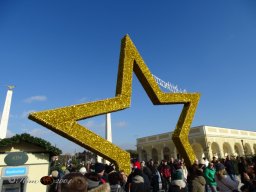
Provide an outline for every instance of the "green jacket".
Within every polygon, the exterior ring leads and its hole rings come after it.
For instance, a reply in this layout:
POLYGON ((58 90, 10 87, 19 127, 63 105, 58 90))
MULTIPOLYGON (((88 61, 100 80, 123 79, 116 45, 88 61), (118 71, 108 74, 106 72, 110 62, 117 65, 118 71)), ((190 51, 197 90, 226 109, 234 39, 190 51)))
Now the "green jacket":
POLYGON ((207 167, 204 172, 204 176, 206 180, 206 183, 211 186, 217 186, 217 184, 215 180, 215 174, 216 170, 215 169, 211 169, 208 167, 207 167))

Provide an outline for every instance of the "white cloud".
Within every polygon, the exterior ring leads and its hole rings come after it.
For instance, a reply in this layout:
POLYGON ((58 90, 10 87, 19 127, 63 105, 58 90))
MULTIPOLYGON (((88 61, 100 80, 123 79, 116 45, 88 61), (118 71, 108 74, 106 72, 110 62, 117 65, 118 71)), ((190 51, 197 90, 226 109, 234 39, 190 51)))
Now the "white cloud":
POLYGON ((25 103, 30 103, 40 101, 41 102, 42 101, 46 101, 47 99, 47 97, 45 96, 34 96, 30 97, 24 100, 25 103))

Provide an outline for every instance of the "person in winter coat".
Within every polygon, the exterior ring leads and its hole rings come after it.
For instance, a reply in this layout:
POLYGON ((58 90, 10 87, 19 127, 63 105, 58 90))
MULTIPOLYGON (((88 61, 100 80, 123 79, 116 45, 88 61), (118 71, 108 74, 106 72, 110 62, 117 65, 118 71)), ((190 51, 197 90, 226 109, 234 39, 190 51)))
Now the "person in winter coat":
POLYGON ((81 173, 77 173, 73 172, 66 175, 62 178, 63 180, 68 182, 62 182, 60 185, 59 183, 58 192, 87 192, 88 184, 87 180, 86 179, 81 173))
POLYGON ((233 192, 233 191, 238 189, 239 181, 235 180, 232 180, 230 176, 226 173, 225 166, 223 164, 219 163, 217 164, 216 165, 216 172, 215 179, 220 192, 233 192))
POLYGON ((108 179, 110 186, 110 191, 113 192, 124 192, 126 191, 122 188, 121 183, 122 180, 121 175, 119 172, 112 172, 108 175, 108 179))
POLYGON ((56 192, 58 190, 58 186, 59 186, 56 181, 59 179, 60 179, 60 174, 58 173, 61 173, 57 170, 53 170, 51 173, 51 177, 52 177, 54 181, 53 184, 52 183, 49 187, 49 192, 56 192))
POLYGON ((204 172, 204 176, 206 180, 207 187, 207 191, 213 192, 217 192, 217 184, 215 180, 215 175, 216 171, 214 167, 214 163, 212 162, 210 162, 208 166, 208 168, 207 166, 204 172))
POLYGON ((88 179, 85 177, 80 173, 69 173, 63 177, 63 181, 68 181, 66 182, 62 182, 60 185, 59 183, 58 192, 110 192, 110 187, 108 183, 107 183, 97 186, 90 190, 88 190, 88 179))
POLYGON ((225 167, 227 173, 230 177, 233 181, 234 180, 236 179, 235 177, 236 173, 235 175, 235 169, 234 162, 229 155, 226 157, 225 165, 226 169, 225 167))
POLYGON ((163 184, 163 189, 167 190, 169 187, 169 183, 171 176, 171 170, 169 165, 168 165, 166 160, 163 160, 162 163, 161 170, 160 168, 160 173, 162 178, 163 184))
POLYGON ((94 172, 89 172, 91 173, 86 173, 85 176, 87 178, 88 186, 88 190, 90 190, 94 188, 96 188, 102 184, 100 176, 96 173, 94 172))
POLYGON ((172 179, 171 184, 170 182, 170 187, 168 192, 185 192, 186 190, 186 184, 184 180, 183 179, 182 172, 178 171, 176 171, 173 176, 172 179))
MULTIPOLYGON (((256 192, 256 181, 254 168, 253 164, 250 165, 249 166, 248 164, 247 169, 245 173, 243 173, 244 182, 243 191, 246 191, 246 189, 250 192, 256 192)), ((243 190, 240 187, 241 191, 243 190)))
POLYGON ((152 173, 150 168, 147 167, 144 161, 142 161, 141 164, 141 169, 144 174, 148 176, 149 181, 150 181, 152 177, 152 173))
POLYGON ((159 192, 157 191, 162 190, 162 180, 160 172, 158 170, 158 164, 156 163, 154 163, 154 168, 153 166, 152 174, 151 185, 153 189, 153 192, 159 192))
POLYGON ((192 192, 205 192, 205 187, 206 183, 205 179, 203 175, 203 169, 198 169, 196 173, 197 174, 193 181, 192 182, 192 192))
POLYGON ((129 187, 130 191, 131 192, 150 192, 150 186, 149 181, 145 182, 145 179, 147 179, 147 177, 145 174, 144 178, 142 172, 140 169, 135 169, 133 173, 132 180, 132 181, 129 187))
POLYGON ((182 159, 180 165, 181 163, 181 167, 183 174, 184 181, 187 182, 188 172, 187 168, 185 164, 184 159, 182 159))

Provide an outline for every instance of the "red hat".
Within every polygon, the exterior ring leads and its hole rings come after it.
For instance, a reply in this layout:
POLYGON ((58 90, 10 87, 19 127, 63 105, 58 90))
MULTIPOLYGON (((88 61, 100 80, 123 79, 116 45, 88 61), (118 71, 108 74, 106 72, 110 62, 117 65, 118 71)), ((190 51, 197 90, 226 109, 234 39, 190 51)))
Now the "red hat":
POLYGON ((133 168, 141 169, 141 166, 139 161, 137 161, 133 163, 133 168))

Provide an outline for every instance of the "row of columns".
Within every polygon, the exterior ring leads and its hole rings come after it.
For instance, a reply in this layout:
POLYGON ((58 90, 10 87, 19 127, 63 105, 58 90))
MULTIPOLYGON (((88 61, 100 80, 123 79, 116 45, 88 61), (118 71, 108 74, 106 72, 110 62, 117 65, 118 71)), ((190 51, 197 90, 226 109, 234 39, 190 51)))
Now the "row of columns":
MULTIPOLYGON (((249 153, 245 154, 245 147, 240 144, 236 142, 233 143, 234 146, 231 146, 228 142, 224 142, 218 143, 214 141, 212 142, 208 142, 205 148, 199 143, 195 143, 191 145, 193 146, 194 144, 196 149, 201 148, 201 153, 198 155, 197 153, 197 158, 200 159, 204 156, 205 157, 211 160, 214 154, 214 156, 218 156, 220 158, 224 158, 227 152, 230 156, 237 152, 235 148, 236 145, 238 151, 237 155, 243 156, 245 155, 249 155, 249 153), (224 147, 226 147, 225 151, 224 147)), ((156 149, 157 155, 157 160, 161 160, 165 158, 164 149, 166 146, 166 144, 162 144, 158 145, 153 145, 145 147, 141 146, 138 150, 139 154, 139 159, 144 160, 154 159, 153 149, 156 149), (147 158, 143 157, 143 151, 145 151, 147 155, 147 158)), ((168 151, 169 158, 172 157, 177 158, 178 154, 177 150, 174 146, 170 145, 170 147, 167 147, 169 152, 168 151)), ((247 147, 249 146, 250 149, 246 149, 251 152, 250 153, 254 154, 249 143, 246 143, 247 147)), ((256 145, 255 143, 255 147, 256 149, 256 145)))

